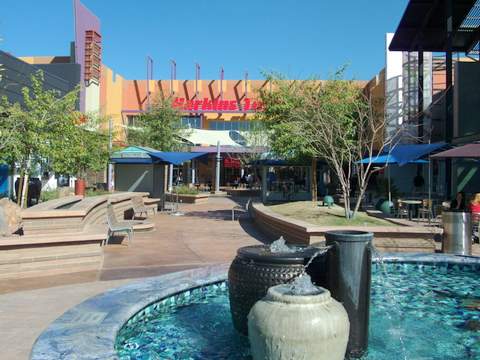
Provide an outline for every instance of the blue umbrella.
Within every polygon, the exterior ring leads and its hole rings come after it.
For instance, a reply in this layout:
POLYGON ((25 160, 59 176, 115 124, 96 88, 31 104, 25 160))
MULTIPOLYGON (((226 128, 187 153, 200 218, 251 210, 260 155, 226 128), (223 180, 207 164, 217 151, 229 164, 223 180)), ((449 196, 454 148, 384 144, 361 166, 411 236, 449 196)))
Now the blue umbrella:
MULTIPOLYGON (((377 155, 370 158, 370 157, 365 158, 359 161, 358 163, 363 164, 384 164, 391 165, 395 164, 404 165, 392 154, 384 154, 382 155, 377 155)), ((419 159, 415 159, 417 160, 413 160, 406 162, 409 163, 414 163, 419 164, 428 163, 428 161, 427 160, 419 159)))
MULTIPOLYGON (((379 154, 375 156, 364 158, 357 163, 364 164, 383 164, 387 165, 387 170, 388 170, 388 165, 397 165, 401 166, 407 163, 412 164, 410 163, 421 164, 429 163, 429 161, 421 159, 412 160, 404 162, 399 161, 393 154, 379 154)), ((391 171, 387 171, 388 186, 388 192, 389 202, 391 202, 390 177, 390 172, 391 171)))

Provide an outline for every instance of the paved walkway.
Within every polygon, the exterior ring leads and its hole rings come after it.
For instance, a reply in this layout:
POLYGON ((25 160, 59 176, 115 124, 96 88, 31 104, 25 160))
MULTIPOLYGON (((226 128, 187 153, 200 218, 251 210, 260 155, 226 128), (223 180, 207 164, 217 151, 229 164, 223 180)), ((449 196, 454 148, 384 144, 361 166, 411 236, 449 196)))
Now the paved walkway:
POLYGON ((214 197, 209 199, 208 203, 196 205, 185 205, 180 209, 185 216, 171 216, 163 213, 155 216, 156 231, 136 235, 133 243, 129 248, 124 244, 114 243, 106 248, 103 268, 100 274, 90 273, 75 274, 5 282, 0 282, 0 323, 0 359, 5 360, 17 360, 28 359, 30 350, 37 336, 55 319, 69 308, 92 296, 114 287, 130 282, 135 278, 157 275, 179 270, 198 267, 209 264, 230 262, 235 255, 238 247, 254 244, 267 240, 256 231, 248 219, 243 218, 238 221, 231 221, 231 209, 236 203, 225 197, 214 197))

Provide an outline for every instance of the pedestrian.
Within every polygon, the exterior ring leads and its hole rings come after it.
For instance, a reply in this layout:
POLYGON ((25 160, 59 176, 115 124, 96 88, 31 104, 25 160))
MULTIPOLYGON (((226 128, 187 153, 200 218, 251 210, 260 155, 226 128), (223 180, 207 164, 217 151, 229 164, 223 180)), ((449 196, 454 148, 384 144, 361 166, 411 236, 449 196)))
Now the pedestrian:
POLYGON ((466 208, 466 204, 465 193, 462 191, 459 192, 458 191, 454 200, 452 200, 450 207, 451 210, 464 211, 466 208))
POLYGON ((480 193, 476 193, 470 203, 469 208, 472 213, 472 215, 474 215, 478 217, 480 216, 480 193))

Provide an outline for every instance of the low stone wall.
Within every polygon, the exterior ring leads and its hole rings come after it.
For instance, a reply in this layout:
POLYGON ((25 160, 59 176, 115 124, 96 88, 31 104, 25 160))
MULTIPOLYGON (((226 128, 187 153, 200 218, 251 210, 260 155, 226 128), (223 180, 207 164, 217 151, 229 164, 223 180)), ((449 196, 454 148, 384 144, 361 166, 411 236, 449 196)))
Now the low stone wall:
POLYGON ((283 236, 289 243, 307 245, 324 241, 324 235, 326 231, 341 230, 358 230, 374 232, 374 245, 379 251, 386 252, 435 252, 434 236, 441 233, 441 229, 434 228, 403 226, 396 225, 392 226, 318 226, 299 220, 289 218, 276 213, 262 204, 258 203, 254 203, 251 207, 250 212, 254 222, 261 230, 273 237, 283 236))
MULTIPOLYGON (((0 279, 13 279, 25 277, 35 277, 66 273, 85 271, 97 271, 101 269, 103 262, 103 249, 101 245, 107 236, 106 211, 109 202, 113 205, 117 218, 122 220, 132 207, 131 200, 132 196, 142 196, 147 207, 154 208, 158 206, 159 199, 146 199, 147 193, 130 193, 132 192, 98 196, 81 199, 73 197, 46 202, 22 211, 24 236, 0 237, 0 279), (69 204, 69 208, 64 208, 65 204, 69 204)), ((134 232, 154 230, 154 224, 149 221, 133 225, 134 232)))
POLYGON ((244 197, 259 198, 261 195, 261 190, 243 189, 227 189, 227 194, 233 197, 244 197))
POLYGON ((101 245, 106 236, 104 232, 90 229, 90 231, 73 234, 54 234, 15 236, 0 238, 0 279, 14 279, 30 277, 38 277, 52 275, 85 271, 97 271, 101 269, 103 262, 103 250, 101 245))
POLYGON ((116 216, 119 220, 124 219, 129 212, 132 208, 131 198, 134 196, 140 196, 144 198, 147 207, 156 208, 160 199, 152 199, 146 200, 149 193, 142 193, 126 192, 107 195, 102 195, 85 198, 80 201, 76 201, 73 205, 68 208, 52 208, 46 206, 49 202, 22 211, 23 229, 25 235, 30 235, 48 233, 56 233, 80 231, 86 227, 93 225, 106 224, 106 209, 109 202, 113 205, 116 216))
POLYGON ((170 202, 175 202, 177 201, 182 203, 193 204, 207 203, 209 196, 209 194, 205 193, 195 194, 197 195, 189 194, 178 194, 178 198, 177 199, 177 194, 171 193, 166 193, 166 200, 170 202))

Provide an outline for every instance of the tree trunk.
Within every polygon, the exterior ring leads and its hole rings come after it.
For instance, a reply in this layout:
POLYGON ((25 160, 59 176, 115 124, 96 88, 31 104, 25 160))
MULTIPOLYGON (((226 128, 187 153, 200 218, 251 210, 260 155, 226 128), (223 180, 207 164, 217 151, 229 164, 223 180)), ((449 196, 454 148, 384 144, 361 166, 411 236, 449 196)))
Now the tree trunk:
MULTIPOLYGON (((21 202, 23 190, 23 186, 24 178, 25 175, 23 171, 22 170, 18 179, 18 188, 15 189, 16 191, 16 199, 17 205, 21 207, 21 202)), ((15 188, 15 184, 14 183, 14 188, 15 188)))
POLYGON ((312 158, 311 171, 312 171, 311 178, 311 189, 312 197, 312 201, 316 206, 317 198, 317 160, 316 158, 312 158))
POLYGON ((28 207, 28 195, 29 175, 27 171, 24 175, 23 180, 23 184, 21 193, 20 206, 21 208, 25 208, 28 207))

